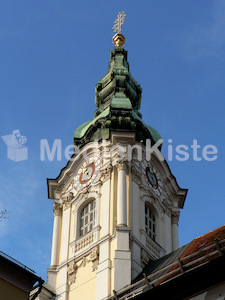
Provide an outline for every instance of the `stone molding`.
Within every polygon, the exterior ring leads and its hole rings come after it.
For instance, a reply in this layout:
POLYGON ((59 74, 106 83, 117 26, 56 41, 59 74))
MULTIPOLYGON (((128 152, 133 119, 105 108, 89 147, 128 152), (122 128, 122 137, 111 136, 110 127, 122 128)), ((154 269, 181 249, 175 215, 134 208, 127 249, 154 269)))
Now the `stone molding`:
POLYGON ((166 214, 170 217, 171 217, 171 208, 169 203, 165 198, 162 202, 165 213, 166 214))
POLYGON ((149 195, 145 193, 141 196, 140 195, 140 200, 144 202, 149 202, 156 210, 159 214, 160 215, 162 215, 165 211, 164 207, 161 203, 159 199, 158 199, 156 195, 149 195))
POLYGON ((107 168, 102 171, 101 178, 102 183, 103 183, 111 178, 111 173, 113 169, 112 165, 110 164, 107 168))
POLYGON ((145 251, 147 251, 148 255, 149 257, 149 254, 152 258, 156 259, 159 259, 162 253, 164 255, 166 254, 164 248, 155 241, 147 234, 145 230, 141 229, 140 232, 143 237, 144 237, 144 241, 145 251))
POLYGON ((69 192, 69 194, 62 199, 63 201, 64 206, 64 210, 65 210, 71 206, 72 198, 73 200, 74 196, 73 192, 69 192))
POLYGON ((75 254, 78 250, 79 251, 88 246, 94 241, 94 233, 91 233, 93 234, 87 236, 87 237, 82 238, 81 241, 76 242, 75 249, 75 254))
POLYGON ((68 279, 68 284, 70 285, 76 282, 76 275, 79 268, 83 266, 84 268, 88 263, 92 262, 92 270, 93 272, 97 270, 98 265, 99 261, 99 246, 95 246, 88 255, 82 257, 80 261, 79 259, 79 263, 74 260, 68 263, 67 273, 68 279))
POLYGON ((172 211, 171 216, 171 223, 174 224, 178 225, 179 221, 180 212, 178 211, 172 211))
POLYGON ((148 264, 151 259, 147 251, 142 248, 141 249, 141 261, 145 266, 148 265, 148 264))
POLYGON ((139 172, 133 165, 131 168, 132 178, 134 182, 138 185, 142 184, 141 183, 141 176, 142 176, 141 172, 139 172))
POLYGON ((70 285, 74 283, 75 283, 76 279, 76 275, 77 273, 78 267, 75 261, 71 261, 73 262, 68 263, 67 273, 68 279, 68 284, 70 285))
POLYGON ((76 205, 80 206, 80 204, 87 200, 87 199, 92 197, 97 199, 101 197, 100 188, 100 181, 97 183, 93 184, 93 183, 89 186, 86 187, 82 190, 77 193, 73 199, 73 203, 76 203, 76 205))
POLYGON ((128 168, 128 165, 126 160, 122 160, 124 161, 118 161, 116 164, 117 169, 118 171, 122 170, 126 172, 127 172, 128 168))
POLYGON ((62 205, 63 204, 59 203, 54 202, 53 207, 53 212, 55 216, 61 216, 62 212, 62 205))
POLYGON ((97 246, 93 249, 92 250, 92 251, 90 255, 90 259, 92 263, 92 271, 98 270, 97 269, 99 261, 99 247, 97 246))

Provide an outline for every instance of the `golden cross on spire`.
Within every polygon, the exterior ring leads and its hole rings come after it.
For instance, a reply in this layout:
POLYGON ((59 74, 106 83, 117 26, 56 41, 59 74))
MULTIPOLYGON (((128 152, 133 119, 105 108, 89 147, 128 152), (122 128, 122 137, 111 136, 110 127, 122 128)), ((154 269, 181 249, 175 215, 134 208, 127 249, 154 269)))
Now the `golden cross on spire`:
POLYGON ((120 12, 118 13, 117 18, 114 22, 113 31, 119 33, 121 32, 121 27, 123 24, 125 20, 125 17, 126 15, 124 11, 122 13, 120 12))
POLYGON ((116 47, 120 47, 124 45, 125 41, 125 37, 122 35, 121 31, 121 27, 123 24, 125 20, 125 17, 126 15, 124 11, 118 13, 117 18, 114 22, 113 31, 116 32, 117 32, 113 37, 113 43, 114 43, 116 47))

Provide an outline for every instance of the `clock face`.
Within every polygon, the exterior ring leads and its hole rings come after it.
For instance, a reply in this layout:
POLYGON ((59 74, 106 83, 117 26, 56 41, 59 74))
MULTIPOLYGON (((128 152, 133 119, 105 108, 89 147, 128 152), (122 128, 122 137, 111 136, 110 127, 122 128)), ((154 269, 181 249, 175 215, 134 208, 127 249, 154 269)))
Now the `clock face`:
POLYGON ((87 186, 96 178, 101 165, 101 161, 99 157, 95 156, 94 157, 90 157, 84 160, 82 164, 79 168, 75 176, 75 189, 78 190, 78 191, 87 186))
POLYGON ((156 170, 154 166, 148 161, 144 160, 142 163, 142 169, 145 176, 146 181, 153 192, 154 191, 157 195, 161 195, 162 191, 162 183, 159 174, 156 170))

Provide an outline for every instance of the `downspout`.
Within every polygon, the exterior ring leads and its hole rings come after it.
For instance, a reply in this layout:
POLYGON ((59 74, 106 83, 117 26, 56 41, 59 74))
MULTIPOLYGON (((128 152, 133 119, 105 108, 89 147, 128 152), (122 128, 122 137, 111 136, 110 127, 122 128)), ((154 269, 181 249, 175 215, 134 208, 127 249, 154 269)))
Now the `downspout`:
POLYGON ((40 278, 39 277, 38 283, 39 281, 39 286, 38 290, 33 296, 31 299, 31 300, 35 300, 36 298, 41 292, 43 286, 44 280, 40 278))

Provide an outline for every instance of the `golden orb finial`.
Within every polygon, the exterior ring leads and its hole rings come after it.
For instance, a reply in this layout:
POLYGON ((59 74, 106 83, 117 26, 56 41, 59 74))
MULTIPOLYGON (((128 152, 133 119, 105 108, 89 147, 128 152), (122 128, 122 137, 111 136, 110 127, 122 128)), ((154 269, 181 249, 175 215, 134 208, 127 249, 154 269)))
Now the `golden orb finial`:
POLYGON ((114 22, 113 31, 116 32, 117 32, 113 37, 112 39, 115 46, 120 47, 124 45, 125 43, 125 38, 122 34, 121 31, 121 27, 123 24, 125 20, 125 17, 126 15, 124 11, 118 13, 117 18, 114 22))

